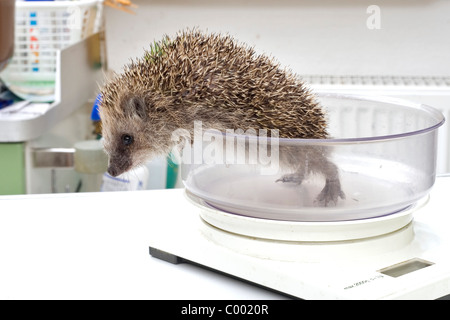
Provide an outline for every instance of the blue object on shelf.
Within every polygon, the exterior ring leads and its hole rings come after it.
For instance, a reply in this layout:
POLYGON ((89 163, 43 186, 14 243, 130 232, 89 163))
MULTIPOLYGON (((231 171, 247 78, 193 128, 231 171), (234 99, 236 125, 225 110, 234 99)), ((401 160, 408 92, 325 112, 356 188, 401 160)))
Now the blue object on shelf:
POLYGON ((14 102, 14 100, 12 99, 0 99, 0 109, 1 109, 13 104, 14 102))
POLYGON ((98 94, 94 103, 93 108, 91 114, 91 120, 94 121, 101 121, 99 112, 98 107, 102 99, 102 98, 101 94, 98 94))

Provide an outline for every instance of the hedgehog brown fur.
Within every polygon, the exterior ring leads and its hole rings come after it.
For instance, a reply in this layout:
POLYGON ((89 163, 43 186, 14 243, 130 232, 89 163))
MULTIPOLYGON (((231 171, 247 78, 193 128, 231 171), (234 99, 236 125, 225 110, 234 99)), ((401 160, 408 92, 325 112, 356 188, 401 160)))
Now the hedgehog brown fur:
MULTIPOLYGON (((256 54, 253 48, 237 43, 230 35, 206 34, 193 30, 180 32, 173 40, 167 37, 151 46, 142 58, 130 63, 121 75, 116 75, 103 88, 100 109, 106 151, 110 157, 109 174, 116 176, 140 164, 153 155, 169 153, 175 143, 170 139, 174 130, 182 127, 192 132, 194 121, 201 120, 204 127, 221 130, 230 129, 278 129, 281 138, 327 138, 327 124, 324 112, 300 79, 289 71, 283 69, 269 57, 256 54)), ((326 185, 317 199, 326 205, 345 197, 341 190, 336 166, 328 160, 324 150, 319 147, 306 147, 300 151, 290 148, 280 149, 280 162, 293 172, 282 177, 279 181, 300 183, 309 172, 320 172, 326 177, 326 185)))

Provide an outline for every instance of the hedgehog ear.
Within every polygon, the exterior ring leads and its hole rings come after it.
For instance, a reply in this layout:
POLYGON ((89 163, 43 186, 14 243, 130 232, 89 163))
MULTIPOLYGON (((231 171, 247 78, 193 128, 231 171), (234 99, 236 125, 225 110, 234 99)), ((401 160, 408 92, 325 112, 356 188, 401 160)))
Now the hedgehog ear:
POLYGON ((130 115, 136 115, 143 120, 146 120, 148 117, 147 108, 144 100, 139 97, 132 97, 130 100, 129 105, 129 109, 130 115))

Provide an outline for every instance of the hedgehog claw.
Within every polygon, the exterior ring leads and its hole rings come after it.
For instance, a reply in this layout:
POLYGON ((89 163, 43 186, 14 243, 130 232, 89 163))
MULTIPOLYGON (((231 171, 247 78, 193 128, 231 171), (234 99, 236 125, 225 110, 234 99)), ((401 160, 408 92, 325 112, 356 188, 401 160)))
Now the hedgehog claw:
POLYGON ((292 173, 294 174, 288 174, 284 175, 280 178, 275 181, 276 182, 280 182, 280 181, 284 183, 288 182, 295 183, 299 185, 301 184, 304 178, 305 177, 301 174, 297 173, 292 173))

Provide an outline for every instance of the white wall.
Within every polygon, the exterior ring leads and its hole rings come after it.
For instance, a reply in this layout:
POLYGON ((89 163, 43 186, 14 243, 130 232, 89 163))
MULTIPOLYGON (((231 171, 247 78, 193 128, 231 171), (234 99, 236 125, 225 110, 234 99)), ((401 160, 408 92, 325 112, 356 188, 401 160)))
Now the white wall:
POLYGON ((110 68, 118 71, 132 57, 140 56, 149 43, 165 34, 171 35, 182 28, 194 26, 216 32, 227 32, 241 40, 254 45, 258 51, 273 55, 284 65, 290 66, 296 73, 303 74, 356 75, 371 74, 382 74, 408 76, 450 76, 450 1, 442 0, 260 0, 133 0, 139 7, 136 15, 131 15, 106 7, 107 46, 110 68), (365 12, 370 5, 377 5, 380 9, 380 29, 369 29, 366 24, 372 13, 365 12))

